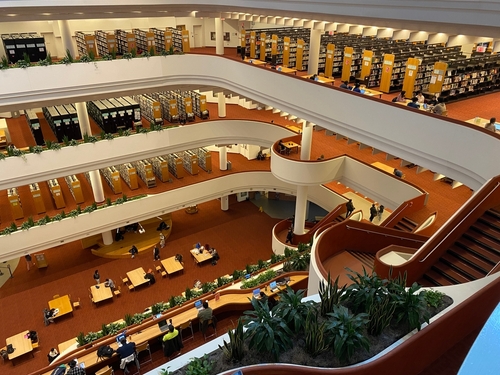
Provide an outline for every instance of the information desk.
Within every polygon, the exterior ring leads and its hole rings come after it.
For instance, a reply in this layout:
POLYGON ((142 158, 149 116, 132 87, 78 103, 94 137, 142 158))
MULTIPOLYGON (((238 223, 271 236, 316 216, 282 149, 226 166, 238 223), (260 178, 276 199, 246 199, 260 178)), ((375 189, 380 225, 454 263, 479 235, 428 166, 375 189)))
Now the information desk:
POLYGON ((49 308, 50 309, 57 309, 59 310, 57 314, 54 318, 55 319, 64 315, 69 314, 73 315, 73 308, 69 295, 66 295, 59 297, 52 300, 48 302, 49 308))
POLYGON ((97 285, 92 285, 91 288, 90 287, 93 302, 97 304, 98 303, 108 299, 112 299, 113 297, 113 292, 110 288, 105 286, 105 283, 101 283, 97 285), (96 287, 98 286, 99 288, 96 287))
MULTIPOLYGON (((221 308, 233 305, 249 305, 252 297, 252 290, 225 289, 221 292, 220 297, 217 302, 213 296, 209 300, 209 305, 214 311, 215 316, 221 308)), ((61 358, 56 359, 55 363, 66 363, 69 358, 78 358, 78 362, 85 362, 87 368, 95 365, 96 363, 100 365, 97 361, 97 348, 105 343, 110 345, 115 351, 117 347, 115 337, 98 343, 95 346, 87 350, 83 355, 77 350, 70 353, 66 356, 60 356, 61 358)), ((181 307, 176 315, 169 314, 169 311, 159 319, 153 321, 158 322, 159 320, 172 318, 174 326, 178 326, 189 321, 197 321, 198 310, 194 306, 194 300, 192 300, 192 307, 181 307)), ((135 327, 138 331, 127 338, 137 344, 152 340, 166 333, 161 332, 157 323, 145 328, 143 326, 149 323, 142 323, 141 327, 135 327)), ((288 284, 290 286, 303 282, 307 283, 308 275, 306 272, 296 272, 291 275, 288 284)), ((273 292, 267 291, 267 296, 274 295, 279 291, 273 292)), ((52 371, 47 371, 42 375, 50 375, 52 371)), ((131 331, 135 330, 132 327, 131 331)))
POLYGON ((197 262, 198 266, 199 264, 212 259, 212 256, 208 251, 204 250, 203 253, 199 254, 197 249, 191 249, 190 252, 196 264, 197 262))
POLYGON ((264 65, 264 67, 267 63, 264 61, 259 60, 255 59, 245 59, 244 61, 251 64, 258 65, 264 65))
POLYGON ((6 339, 6 345, 12 345, 13 348, 15 348, 14 352, 7 355, 10 361, 21 356, 28 353, 32 353, 33 349, 31 339, 27 336, 29 332, 28 330, 20 333, 6 339))
POLYGON ((161 265, 162 264, 167 274, 170 275, 174 273, 179 271, 183 271, 183 267, 182 263, 176 260, 174 255, 173 257, 166 258, 168 259, 161 260, 161 265))
MULTIPOLYGON (((317 80, 311 80, 314 81, 322 83, 326 83, 326 84, 330 83, 334 84, 335 80, 336 79, 326 78, 328 77, 317 76, 317 80)), ((311 79, 309 78, 313 76, 311 75, 305 75, 300 77, 307 79, 311 79)))
POLYGON ((134 270, 127 272, 127 276, 129 280, 134 287, 135 288, 141 285, 149 282, 149 280, 144 278, 144 276, 146 273, 142 267, 141 267, 134 270))
POLYGON ((288 153, 295 151, 297 154, 299 149, 299 144, 296 143, 291 141, 287 141, 289 142, 284 142, 282 143, 285 148, 287 149, 288 153))

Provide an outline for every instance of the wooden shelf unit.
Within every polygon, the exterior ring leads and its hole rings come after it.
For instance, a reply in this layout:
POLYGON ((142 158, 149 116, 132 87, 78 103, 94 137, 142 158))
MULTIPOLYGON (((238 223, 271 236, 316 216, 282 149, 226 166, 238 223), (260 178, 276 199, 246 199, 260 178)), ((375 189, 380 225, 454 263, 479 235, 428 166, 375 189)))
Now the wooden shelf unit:
POLYGON ((182 156, 180 156, 174 153, 175 154, 170 154, 167 156, 169 171, 172 175, 179 179, 183 178, 186 174, 183 166, 183 160, 182 156))
POLYGON ((65 135, 65 131, 63 121, 63 116, 59 113, 55 107, 52 106, 48 107, 43 107, 42 109, 44 116, 46 119, 56 137, 58 142, 62 142, 65 135))
POLYGON ((87 34, 80 31, 75 31, 75 38, 77 47, 77 51, 79 56, 90 55, 88 54, 92 51, 95 57, 98 55, 96 43, 96 36, 93 34, 87 34))
POLYGON ((179 123, 179 114, 177 100, 176 98, 171 98, 168 94, 164 93, 151 93, 152 98, 160 103, 161 111, 163 119, 171 123, 179 123))
POLYGON ((148 188, 151 188, 156 187, 156 180, 154 175, 153 168, 152 164, 147 160, 140 160, 138 161, 132 163, 132 164, 136 169, 137 172, 148 188))
POLYGON ((188 150, 183 152, 182 157, 183 162, 183 166, 186 171, 192 175, 197 175, 199 172, 198 158, 196 154, 195 154, 191 151, 188 150))
POLYGON ((206 96, 204 95, 200 95, 198 92, 194 91, 188 91, 184 93, 192 98, 192 108, 195 115, 202 119, 208 119, 209 117, 209 110, 207 109, 207 105, 206 96))
POLYGON ((47 51, 45 41, 43 36, 33 32, 31 33, 24 33, 2 34, 1 36, 5 51, 5 55, 11 64, 15 64, 20 60, 24 60, 24 54, 28 55, 31 62, 37 62, 46 59, 47 55, 47 51))
POLYGON ((146 31, 139 29, 133 29, 132 32, 134 33, 136 41, 137 48, 138 54, 140 51, 144 51, 151 52, 151 48, 155 54, 156 53, 155 44, 155 33, 150 31, 146 31))
POLYGON ((34 110, 28 109, 29 110, 25 110, 25 117, 27 121, 36 144, 41 146, 45 144, 44 138, 40 124, 39 118, 34 110))
POLYGON ((35 210, 38 214, 45 213, 46 211, 41 191, 38 183, 33 183, 29 185, 30 189, 30 192, 32 196, 35 208, 35 210))
POLYGON ((126 163, 124 164, 118 165, 117 167, 122 178, 132 191, 138 188, 137 172, 135 167, 130 163, 126 163))
POLYGON ((65 207, 65 203, 61 188, 59 184, 57 179, 52 179, 48 181, 47 182, 48 186, 51 193, 52 198, 54 202, 56 209, 60 209, 65 207))
POLYGON ((115 34, 117 46, 117 53, 122 55, 126 53, 131 53, 134 48, 137 53, 137 48, 136 39, 134 33, 125 31, 126 30, 116 29, 115 34))
POLYGON ((168 158, 165 158, 161 156, 151 158, 150 161, 153 166, 153 170, 156 177, 162 182, 171 182, 171 180, 169 170, 168 158))
POLYGON ((100 172, 105 179, 107 183, 110 187, 114 194, 121 194, 122 192, 122 188, 121 184, 120 173, 116 167, 112 166, 101 169, 100 168, 100 172))
POLYGON ((141 95, 137 95, 133 96, 134 100, 139 103, 140 108, 142 116, 151 123, 156 124, 163 124, 163 120, 161 108, 161 103, 153 98, 152 96, 145 94, 141 95))
POLYGON ((79 204, 83 203, 84 201, 83 193, 81 187, 80 181, 78 179, 75 175, 70 175, 72 176, 66 176, 65 179, 66 182, 76 203, 79 204))
POLYGON ((204 148, 196 148, 189 151, 191 152, 197 156, 198 162, 198 166, 207 172, 211 173, 212 169, 211 152, 207 150, 204 148))
POLYGON ((112 52, 118 53, 118 49, 117 45, 116 36, 114 33, 110 33, 100 30, 96 30, 95 33, 96 39, 97 51, 99 56, 103 56, 108 54, 112 54, 112 52))
POLYGON ((15 220, 24 218, 24 213, 22 207, 21 201, 18 192, 17 188, 11 188, 7 190, 7 193, 8 199, 11 209, 12 215, 15 220))

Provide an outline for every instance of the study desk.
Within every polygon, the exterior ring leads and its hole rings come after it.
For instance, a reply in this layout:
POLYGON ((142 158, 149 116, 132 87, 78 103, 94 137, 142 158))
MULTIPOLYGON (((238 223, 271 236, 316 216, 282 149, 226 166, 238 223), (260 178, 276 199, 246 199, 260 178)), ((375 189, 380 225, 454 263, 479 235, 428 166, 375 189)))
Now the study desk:
POLYGON ((299 149, 299 144, 298 144, 294 142, 290 141, 288 142, 283 142, 282 145, 287 149, 288 153, 292 152, 294 149, 297 154, 299 149))
POLYGON ((149 282, 149 280, 144 278, 144 277, 146 273, 142 267, 137 268, 131 271, 127 272, 127 276, 129 280, 134 287, 135 288, 141 285, 149 282))
POLYGON ((303 133, 302 132, 302 129, 298 127, 291 125, 287 125, 286 128, 296 132, 299 134, 303 133))
POLYGON ((69 314, 73 315, 73 307, 68 294, 63 296, 59 297, 52 300, 48 302, 49 308, 50 309, 57 309, 59 310, 57 314, 53 317, 54 319, 64 315, 69 314))
POLYGON ((105 286, 105 283, 102 283, 98 284, 99 288, 97 288, 97 285, 92 285, 91 288, 90 287, 93 302, 97 304, 98 303, 108 299, 112 299, 113 297, 113 292, 110 288, 105 286))
POLYGON ((267 62, 256 59, 245 59, 244 61, 251 64, 258 65, 264 65, 264 67, 267 63, 267 62))
POLYGON ((169 276, 174 273, 179 271, 183 271, 183 267, 182 263, 176 260, 174 255, 173 257, 166 258, 168 259, 161 260, 161 265, 162 264, 166 272, 169 276))
POLYGON ((28 330, 20 333, 6 339, 6 345, 11 345, 15 349, 13 353, 8 354, 9 361, 19 357, 23 355, 31 352, 34 357, 33 353, 32 353, 33 349, 31 339, 27 336, 29 332, 28 330))
MULTIPOLYGON (((169 310, 158 319, 155 319, 153 324, 146 328, 137 326, 138 332, 128 336, 127 339, 133 341, 137 344, 154 339, 165 334, 161 332, 157 323, 162 320, 172 318, 174 326, 176 327, 191 320, 194 321, 197 319, 198 311, 193 305, 195 300, 189 302, 192 307, 181 307, 179 312, 175 315, 169 314, 169 310)), ((214 314, 230 305, 249 305, 253 294, 253 290, 243 291, 239 289, 223 289, 220 297, 216 302, 215 298, 209 298, 209 306, 214 310, 214 314)), ((99 364, 97 356, 97 348, 103 344, 100 343, 94 347, 89 349, 84 353, 76 351, 68 352, 66 356, 60 355, 56 360, 66 363, 69 358, 78 358, 78 362, 86 362, 87 368, 99 364)), ((307 283, 308 275, 302 272, 290 276, 289 286, 303 282, 307 283)), ((110 346, 116 350, 117 348, 116 340, 110 338, 108 341, 110 346)), ((278 293, 279 291, 269 292, 268 296, 278 293)), ((46 371, 43 375, 50 375, 52 371, 46 371)), ((149 322, 140 326, 150 323, 149 322)))
POLYGON ((196 249, 191 249, 190 252, 194 259, 195 263, 199 265, 199 264, 212 259, 212 256, 208 251, 204 250, 203 253, 199 254, 197 254, 198 250, 196 249))
MULTIPOLYGON (((430 111, 432 107, 430 106, 429 105, 427 109, 425 109, 423 104, 416 103, 419 105, 419 110, 428 112, 430 111)), ((407 99, 403 102, 394 102, 402 106, 408 106, 408 102, 409 103, 412 101, 408 99, 407 99)))
MULTIPOLYGON (((333 79, 321 76, 317 76, 317 81, 315 80, 311 80, 313 81, 327 84, 330 83, 334 84, 335 80, 336 79, 333 79)), ((311 79, 309 78, 313 76, 311 75, 306 75, 304 76, 300 76, 305 79, 311 79)))
POLYGON ((396 169, 392 167, 380 162, 375 162, 371 164, 371 165, 388 173, 393 175, 394 173, 394 169, 396 169))
POLYGON ((364 92, 363 94, 369 96, 379 96, 377 97, 381 98, 383 93, 379 91, 363 88, 361 89, 365 91, 364 92))
POLYGON ((292 73, 296 75, 297 70, 295 69, 281 66, 276 68, 277 71, 280 71, 284 73, 292 73))
MULTIPOLYGON (((483 128, 488 124, 490 120, 488 119, 483 118, 479 117, 475 117, 477 118, 470 119, 464 122, 471 124, 479 126, 483 128)), ((500 125, 497 121, 496 125, 500 125)), ((497 133, 497 131, 494 132, 497 133)))

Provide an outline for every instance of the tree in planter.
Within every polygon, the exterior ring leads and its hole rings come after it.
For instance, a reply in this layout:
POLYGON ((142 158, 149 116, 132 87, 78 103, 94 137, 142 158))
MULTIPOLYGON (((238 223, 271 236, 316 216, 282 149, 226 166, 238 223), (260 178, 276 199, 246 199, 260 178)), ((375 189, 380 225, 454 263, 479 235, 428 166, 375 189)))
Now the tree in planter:
POLYGON ((370 276, 363 266, 363 275, 348 268, 346 269, 351 273, 347 275, 353 283, 347 287, 346 291, 342 298, 343 301, 348 301, 354 313, 368 313, 374 303, 380 303, 385 295, 389 293, 387 286, 390 282, 386 279, 381 279, 374 271, 370 276))
POLYGON ((339 304, 341 297, 344 293, 347 286, 345 285, 339 290, 338 283, 339 277, 338 275, 333 285, 331 281, 330 273, 329 271, 326 285, 322 280, 319 286, 320 310, 321 316, 326 317, 328 313, 332 312, 334 306, 339 304))
POLYGON ((299 333, 304 328, 307 316, 313 307, 313 301, 301 302, 305 295, 305 290, 301 289, 296 292, 289 286, 287 286, 285 291, 281 291, 279 302, 273 310, 274 313, 282 318, 294 333, 299 333))
POLYGON ((332 338, 330 346, 333 346, 333 350, 336 357, 342 362, 348 361, 356 349, 361 347, 367 350, 369 349, 369 344, 368 340, 363 334, 369 319, 368 314, 362 313, 355 315, 351 314, 345 306, 340 305, 334 307, 334 311, 327 314, 330 318, 325 328, 332 338))
POLYGON ((208 375, 211 373, 213 365, 213 361, 209 360, 207 355, 206 354, 201 358, 192 358, 190 363, 187 365, 185 373, 187 375, 208 375))
POLYGON ((292 339, 293 333, 283 319, 276 314, 271 315, 268 304, 254 298, 251 301, 254 310, 245 311, 242 319, 244 324, 250 323, 244 337, 249 339, 249 348, 254 349, 260 352, 266 352, 271 354, 276 362, 280 354, 293 346, 292 339))
POLYGON ((239 319, 237 327, 233 330, 228 330, 229 342, 228 344, 224 339, 223 346, 219 345, 219 347, 223 352, 227 359, 231 361, 239 361, 243 358, 244 352, 244 337, 243 324, 241 319, 239 319))

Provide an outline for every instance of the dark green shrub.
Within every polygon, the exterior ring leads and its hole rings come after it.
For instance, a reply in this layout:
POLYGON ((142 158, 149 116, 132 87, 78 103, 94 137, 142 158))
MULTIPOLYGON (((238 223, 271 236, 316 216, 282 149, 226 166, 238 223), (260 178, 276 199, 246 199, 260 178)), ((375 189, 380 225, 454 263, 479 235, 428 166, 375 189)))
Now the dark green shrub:
POLYGON ((186 300, 188 300, 192 299, 192 292, 190 288, 188 286, 185 291, 185 296, 186 300))
POLYGON ((367 325, 367 329, 368 333, 374 336, 380 335, 385 328, 389 326, 395 312, 396 306, 390 294, 385 294, 379 303, 372 304, 370 309, 368 312, 370 319, 367 325))
POLYGON ((346 284, 340 290, 338 286, 339 275, 332 285, 330 274, 329 272, 326 285, 322 280, 319 286, 320 306, 320 310, 321 316, 326 317, 328 313, 333 311, 333 307, 339 304, 341 297, 344 293, 346 289, 346 284))
POLYGON ((190 363, 187 365, 185 374, 188 375, 208 375, 211 373, 213 365, 213 361, 209 360, 207 355, 206 354, 201 358, 192 358, 190 363))
POLYGON ((442 305, 445 294, 442 293, 438 291, 432 290, 425 290, 420 293, 424 295, 424 298, 428 306, 435 308, 439 308, 442 305))
POLYGON ((285 290, 281 292, 279 302, 273 310, 274 314, 282 319, 294 333, 298 333, 305 327, 306 318, 313 306, 312 301, 301 302, 305 295, 305 290, 302 289, 295 292, 291 287, 287 286, 285 290))
POLYGON ((134 324, 132 315, 130 314, 126 314, 124 318, 124 319, 126 326, 130 326, 134 324))
POLYGON ((413 283, 411 287, 403 289, 399 295, 395 294, 393 298, 395 299, 396 307, 395 315, 398 322, 402 321, 409 325, 408 326, 410 331, 414 329, 420 330, 422 322, 426 322, 429 323, 429 315, 426 308, 427 303, 424 294, 418 292, 422 287, 416 283, 413 283))
POLYGON ((233 330, 228 330, 229 342, 228 344, 224 339, 223 346, 219 345, 219 347, 223 352, 228 360, 235 361, 239 361, 243 358, 244 352, 244 337, 243 324, 241 319, 239 319, 237 327, 233 330))
POLYGON ((373 303, 380 303, 384 295, 388 293, 387 285, 389 280, 381 279, 374 271, 370 276, 363 266, 363 274, 347 269, 351 273, 347 275, 352 281, 354 283, 347 287, 342 299, 348 301, 349 305, 352 309, 354 313, 358 313, 362 312, 367 313, 369 312, 373 303))
POLYGON ((328 340, 327 340, 325 328, 326 322, 319 324, 318 321, 317 312, 315 309, 311 309, 308 314, 306 318, 305 327, 305 351, 310 354, 313 358, 325 351, 329 348, 328 340))
POLYGON ((169 304, 170 308, 172 308, 176 306, 177 305, 176 301, 175 296, 171 296, 171 298, 169 300, 169 304))

